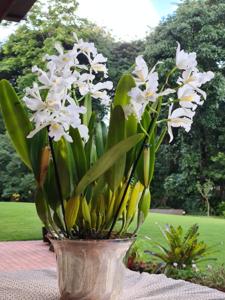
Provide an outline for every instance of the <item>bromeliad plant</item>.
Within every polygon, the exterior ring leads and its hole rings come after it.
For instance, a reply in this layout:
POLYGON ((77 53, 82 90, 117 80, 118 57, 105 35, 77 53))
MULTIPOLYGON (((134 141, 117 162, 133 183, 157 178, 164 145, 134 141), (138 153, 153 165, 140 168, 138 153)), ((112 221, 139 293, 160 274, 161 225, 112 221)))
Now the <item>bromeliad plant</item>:
POLYGON ((38 215, 50 232, 60 238, 91 238, 95 239, 121 237, 126 237, 130 226, 136 219, 135 233, 148 215, 150 204, 150 187, 154 172, 155 156, 168 130, 171 142, 173 138, 172 127, 182 127, 189 132, 197 106, 204 104, 200 97, 206 98, 205 92, 200 89, 201 85, 212 79, 214 75, 210 72, 202 73, 197 70, 196 54, 183 52, 178 44, 176 56, 176 65, 168 75, 164 84, 160 83, 155 65, 150 71, 142 56, 137 57, 132 74, 127 73, 122 76, 115 91, 114 102, 110 100, 109 92, 113 87, 112 82, 107 81, 106 57, 98 53, 93 43, 84 42, 76 37, 73 49, 65 52, 61 44, 56 42, 57 55, 45 55, 47 72, 35 66, 32 71, 37 75, 38 83, 34 82, 32 87, 26 89, 26 94, 23 99, 31 113, 30 117, 11 86, 5 79, 0 82, 0 96, 1 108, 6 127, 14 145, 23 162, 33 171, 37 184, 35 201, 38 215), (110 106, 110 119, 108 127, 98 119, 92 108, 92 99, 97 99, 104 105, 110 106), (182 71, 175 88, 168 88, 172 74, 182 71))
POLYGON ((164 229, 160 229, 165 240, 166 245, 158 243, 154 243, 156 248, 160 251, 152 251, 146 250, 145 252, 158 259, 158 261, 162 262, 161 267, 164 271, 164 272, 168 273, 175 268, 180 270, 185 269, 191 269, 198 270, 196 263, 197 264, 204 261, 212 260, 216 260, 216 259, 208 257, 211 254, 215 253, 212 247, 207 246, 207 244, 203 241, 199 241, 199 227, 196 223, 188 229, 186 234, 181 226, 175 227, 171 225, 166 225, 164 229))

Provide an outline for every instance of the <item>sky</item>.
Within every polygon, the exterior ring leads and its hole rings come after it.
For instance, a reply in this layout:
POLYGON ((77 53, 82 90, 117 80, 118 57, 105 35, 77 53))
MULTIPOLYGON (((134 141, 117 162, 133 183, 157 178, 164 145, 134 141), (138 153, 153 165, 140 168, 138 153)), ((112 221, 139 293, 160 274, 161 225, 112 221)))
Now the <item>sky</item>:
MULTIPOLYGON (((171 13, 177 8, 174 0, 78 0, 79 4, 78 15, 89 19, 111 31, 111 32, 116 39, 121 40, 130 41, 135 39, 144 38, 147 32, 158 24, 161 18, 171 13)), ((13 24, 10 28, 1 28, 0 41, 5 40, 9 34, 15 30, 15 26, 13 24)), ((179 3, 179 0, 175 1, 179 3)))
POLYGON ((174 0, 80 0, 79 5, 78 14, 83 17, 86 17, 101 26, 111 29, 112 34, 118 39, 129 40, 144 38, 149 29, 155 27, 159 22, 161 18, 171 13, 176 9, 176 5, 174 4, 174 0))

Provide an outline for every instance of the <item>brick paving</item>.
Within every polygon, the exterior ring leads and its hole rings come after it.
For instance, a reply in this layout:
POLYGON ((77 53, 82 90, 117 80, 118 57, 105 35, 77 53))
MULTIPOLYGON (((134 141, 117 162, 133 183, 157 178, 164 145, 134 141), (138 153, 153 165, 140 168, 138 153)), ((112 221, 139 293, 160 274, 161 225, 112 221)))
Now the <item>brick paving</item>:
POLYGON ((15 242, 0 242, 0 272, 4 271, 8 272, 21 270, 50 269, 56 267, 56 263, 55 254, 49 250, 49 245, 40 241, 17 241, 15 242))

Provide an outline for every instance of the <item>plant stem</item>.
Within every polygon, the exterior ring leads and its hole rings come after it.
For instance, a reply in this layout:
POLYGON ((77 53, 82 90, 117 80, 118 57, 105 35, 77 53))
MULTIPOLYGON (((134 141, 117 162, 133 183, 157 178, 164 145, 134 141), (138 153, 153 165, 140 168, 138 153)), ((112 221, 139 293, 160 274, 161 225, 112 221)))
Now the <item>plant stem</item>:
POLYGON ((64 207, 62 191, 60 180, 59 174, 56 161, 55 153, 53 145, 52 139, 48 134, 49 143, 52 156, 53 164, 55 173, 56 183, 58 189, 58 193, 61 205, 62 212, 63 216, 64 223, 66 231, 66 236, 69 237, 69 234, 66 222, 65 213, 65 207, 64 207))

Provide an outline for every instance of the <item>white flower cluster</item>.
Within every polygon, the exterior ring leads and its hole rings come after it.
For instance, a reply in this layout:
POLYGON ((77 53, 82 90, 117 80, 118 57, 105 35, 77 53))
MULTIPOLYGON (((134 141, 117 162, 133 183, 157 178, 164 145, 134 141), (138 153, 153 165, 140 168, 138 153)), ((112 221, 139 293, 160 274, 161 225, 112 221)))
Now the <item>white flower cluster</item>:
MULTIPOLYGON (((197 68, 196 53, 187 53, 183 50, 180 49, 180 45, 179 42, 176 52, 176 69, 183 70, 182 76, 178 78, 177 82, 179 86, 177 90, 177 98, 180 106, 173 110, 173 104, 169 106, 168 125, 168 132, 170 136, 170 143, 173 139, 172 127, 183 127, 187 133, 191 128, 196 109, 198 105, 202 105, 204 101, 201 101, 201 95, 206 100, 206 93, 202 90, 200 88, 203 84, 212 79, 214 75, 212 71, 200 73, 197 68)), ((147 105, 151 102, 155 102, 159 96, 164 96, 176 92, 174 89, 167 89, 158 93, 159 79, 158 74, 155 70, 155 66, 149 73, 148 67, 142 56, 138 56, 136 59, 136 64, 135 69, 133 72, 136 85, 128 94, 130 97, 130 102, 124 109, 126 117, 132 114, 136 116, 137 120, 140 121, 147 105)))
POLYGON ((149 72, 148 67, 145 61, 141 55, 136 58, 136 63, 135 70, 133 71, 136 87, 132 88, 128 94, 130 97, 130 102, 124 109, 126 117, 134 113, 139 122, 143 114, 147 105, 151 102, 155 102, 159 96, 167 95, 176 91, 171 89, 167 89, 159 94, 158 91, 158 85, 159 85, 158 81, 159 79, 158 74, 155 70, 155 65, 149 72))
POLYGON ((88 140, 88 130, 87 126, 83 125, 81 121, 80 114, 86 114, 86 108, 79 105, 79 99, 75 100, 78 90, 81 98, 89 94, 96 99, 100 99, 103 105, 108 105, 110 101, 110 97, 106 92, 114 87, 110 81, 94 83, 95 75, 100 72, 107 78, 107 69, 105 63, 107 60, 102 54, 98 53, 96 48, 93 43, 88 43, 80 40, 74 35, 76 41, 72 49, 65 53, 61 43, 56 43, 55 47, 58 53, 57 55, 45 55, 44 60, 47 60, 47 73, 36 66, 32 67, 32 71, 38 75, 39 84, 34 83, 32 88, 27 88, 24 100, 27 106, 33 113, 31 120, 35 123, 35 129, 28 134, 28 138, 32 137, 43 128, 47 127, 50 137, 57 141, 64 137, 67 141, 72 142, 72 138, 69 134, 69 128, 72 127, 78 129, 82 138, 86 141, 88 140), (80 54, 87 58, 88 65, 82 65, 79 61, 80 54))
POLYGON ((197 66, 196 53, 186 53, 185 51, 180 49, 180 45, 178 42, 178 46, 176 52, 176 66, 179 70, 183 70, 182 76, 178 78, 177 82, 180 86, 177 91, 177 98, 179 102, 180 107, 172 111, 173 107, 173 103, 169 108, 168 123, 168 132, 170 136, 170 143, 173 139, 172 127, 183 127, 187 133, 190 131, 194 116, 196 112, 196 108, 205 102, 200 100, 202 95, 204 100, 206 99, 206 93, 202 90, 200 88, 202 85, 214 78, 214 73, 210 71, 201 73, 196 67, 197 66))

